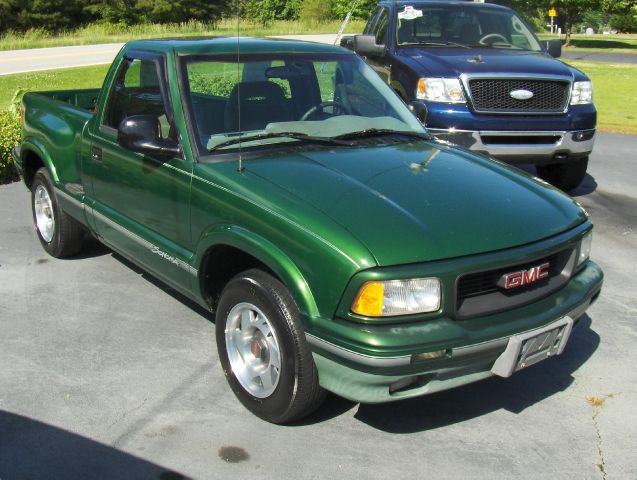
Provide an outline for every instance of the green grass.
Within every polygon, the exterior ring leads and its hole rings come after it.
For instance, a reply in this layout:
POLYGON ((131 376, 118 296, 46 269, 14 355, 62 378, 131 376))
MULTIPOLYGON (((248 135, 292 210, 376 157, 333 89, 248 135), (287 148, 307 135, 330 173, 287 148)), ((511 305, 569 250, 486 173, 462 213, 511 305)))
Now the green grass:
MULTIPOLYGON (((637 91, 633 88, 637 77, 637 65, 578 61, 567 61, 572 65, 588 74, 594 82, 595 94, 595 101, 598 111, 598 127, 601 131, 637 134, 637 91)), ((109 65, 104 65, 37 72, 3 76, 0 85, 0 110, 4 109, 9 105, 17 90, 42 90, 92 88, 101 86, 109 65)))
MULTIPOLYGON (((603 35, 588 35, 578 34, 571 37, 571 46, 565 47, 565 51, 580 51, 597 52, 620 53, 628 53, 637 54, 637 36, 629 34, 603 35)), ((552 36, 548 34, 539 35, 542 40, 554 39, 558 38, 557 35, 552 36)), ((561 36, 562 40, 564 40, 564 36, 561 36)))
MULTIPOLYGON (((216 25, 197 21, 192 21, 179 24, 149 24, 135 25, 130 27, 103 23, 94 24, 72 31, 53 34, 42 29, 29 30, 25 33, 18 33, 10 32, 0 36, 0 50, 24 49, 31 48, 125 42, 133 39, 184 36, 235 36, 237 29, 236 21, 232 20, 219 21, 216 25)), ((312 23, 297 21, 276 21, 267 26, 243 20, 240 25, 240 34, 246 36, 261 36, 295 34, 305 34, 336 33, 341 25, 341 21, 319 22, 312 23)), ((348 25, 345 32, 361 32, 366 22, 359 20, 351 20, 348 25)))
POLYGON ((594 99, 598 112, 598 129, 602 131, 633 134, 637 134, 637 92, 634 87, 637 76, 637 65, 633 64, 574 61, 569 60, 568 63, 585 72, 592 79, 594 87, 594 99))
POLYGON ((9 107, 16 93, 20 91, 56 90, 90 88, 97 88, 101 87, 109 65, 94 66, 64 69, 7 75, 1 76, 0 87, 0 110, 4 110, 9 107))

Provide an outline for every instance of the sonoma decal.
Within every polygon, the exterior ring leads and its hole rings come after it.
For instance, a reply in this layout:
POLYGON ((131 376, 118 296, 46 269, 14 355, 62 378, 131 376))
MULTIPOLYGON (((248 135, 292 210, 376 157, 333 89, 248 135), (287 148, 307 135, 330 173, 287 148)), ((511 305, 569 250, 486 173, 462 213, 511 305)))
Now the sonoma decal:
POLYGON ((511 289, 516 288, 533 283, 541 279, 547 278, 549 275, 548 269, 550 268, 550 263, 547 262, 541 265, 532 267, 530 269, 506 274, 504 275, 498 280, 497 285, 506 289, 511 289))
POLYGON ((153 253, 178 266, 181 266, 181 261, 165 252, 161 251, 158 247, 153 245, 151 248, 152 253, 153 253))

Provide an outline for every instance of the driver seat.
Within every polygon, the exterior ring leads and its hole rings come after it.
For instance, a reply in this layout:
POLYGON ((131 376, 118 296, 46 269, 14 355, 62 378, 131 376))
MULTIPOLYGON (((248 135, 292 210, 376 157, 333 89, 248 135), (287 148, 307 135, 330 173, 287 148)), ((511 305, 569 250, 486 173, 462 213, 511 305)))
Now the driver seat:
POLYGON ((225 106, 224 126, 226 132, 257 130, 263 130, 268 123, 274 122, 291 121, 293 117, 290 111, 289 103, 281 86, 271 81, 255 81, 251 82, 241 82, 235 85, 225 106))

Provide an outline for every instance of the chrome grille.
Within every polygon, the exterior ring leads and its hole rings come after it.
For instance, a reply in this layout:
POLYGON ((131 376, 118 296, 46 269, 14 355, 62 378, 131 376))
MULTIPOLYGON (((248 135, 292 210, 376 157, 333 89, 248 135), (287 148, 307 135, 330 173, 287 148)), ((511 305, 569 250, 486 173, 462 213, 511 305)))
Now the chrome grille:
POLYGON ((563 80, 531 79, 469 79, 467 83, 473 107, 476 112, 485 113, 503 113, 528 114, 551 113, 563 113, 567 107, 570 91, 570 82, 563 80), (533 97, 527 100, 519 100, 511 97, 511 92, 516 90, 527 90, 533 93, 533 97))

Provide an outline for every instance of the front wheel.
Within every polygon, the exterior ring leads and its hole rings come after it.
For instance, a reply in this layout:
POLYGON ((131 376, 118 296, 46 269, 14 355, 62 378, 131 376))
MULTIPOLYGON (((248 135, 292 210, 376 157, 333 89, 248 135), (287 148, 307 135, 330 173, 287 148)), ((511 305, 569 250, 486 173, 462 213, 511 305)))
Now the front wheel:
POLYGON ((50 178, 46 169, 42 167, 36 173, 32 185, 32 210, 34 223, 39 240, 43 248, 53 257, 62 258, 73 255, 81 249, 83 242, 84 229, 80 223, 65 213, 60 207, 50 178))
POLYGON ((586 174, 588 161, 588 157, 571 161, 570 162, 537 166, 538 175, 545 180, 555 186, 565 191, 571 190, 580 185, 586 174))
POLYGON ((318 382, 318 374, 301 325, 297 306, 285 286, 272 276, 262 271, 254 269, 242 273, 233 278, 223 290, 216 314, 216 337, 219 356, 224 373, 233 392, 246 408, 256 415, 272 423, 287 423, 306 416, 320 406, 325 394, 318 382))

